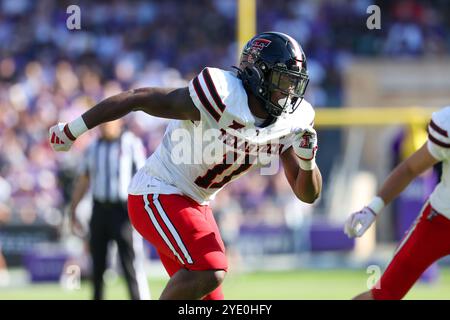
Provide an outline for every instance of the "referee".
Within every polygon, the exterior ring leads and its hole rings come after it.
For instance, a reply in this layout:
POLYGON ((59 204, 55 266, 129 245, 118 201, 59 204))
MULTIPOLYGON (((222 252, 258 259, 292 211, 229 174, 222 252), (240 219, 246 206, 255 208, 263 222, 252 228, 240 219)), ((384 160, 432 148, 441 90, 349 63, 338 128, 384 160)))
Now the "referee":
POLYGON ((127 189, 133 175, 137 169, 144 165, 145 159, 144 147, 137 137, 122 128, 122 119, 100 125, 101 136, 90 145, 81 161, 80 173, 76 181, 70 207, 71 226, 74 233, 81 230, 81 226, 76 217, 75 211, 77 206, 90 187, 93 195, 93 207, 91 219, 89 225, 89 236, 90 253, 92 257, 94 298, 96 300, 103 299, 104 284, 103 277, 107 264, 107 248, 112 239, 116 242, 123 272, 127 282, 130 297, 135 300, 150 299, 150 295, 146 275, 143 269, 144 255, 143 240, 132 227, 128 219, 127 204, 127 189))

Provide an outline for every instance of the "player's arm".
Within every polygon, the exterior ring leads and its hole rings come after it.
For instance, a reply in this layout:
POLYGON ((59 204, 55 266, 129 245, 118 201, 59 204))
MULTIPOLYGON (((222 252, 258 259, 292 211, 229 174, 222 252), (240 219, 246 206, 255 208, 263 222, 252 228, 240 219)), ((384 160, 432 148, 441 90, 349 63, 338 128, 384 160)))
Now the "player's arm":
POLYGON ((53 148, 57 151, 67 151, 78 136, 102 123, 115 120, 123 117, 133 111, 143 111, 151 115, 164 118, 187 120, 200 120, 200 113, 193 103, 187 87, 175 89, 159 88, 143 88, 126 91, 108 98, 102 101, 73 121, 67 124, 60 124, 50 129, 50 141, 53 148))
POLYGON ((104 122, 115 120, 124 116, 133 111, 143 111, 156 117, 186 120, 200 120, 199 110, 195 107, 190 97, 188 88, 171 89, 163 88, 149 88, 151 87, 130 90, 105 99, 82 115, 88 129, 90 129, 104 122))
POLYGON ((310 128, 297 136, 294 140, 293 146, 280 155, 283 165, 285 174, 292 189, 296 196, 302 201, 309 203, 313 203, 320 195, 322 187, 322 179, 320 171, 315 162, 315 157, 317 149, 317 134, 313 128, 310 128))
POLYGON ((295 195, 302 201, 308 203, 313 203, 320 195, 322 187, 322 177, 319 169, 316 165, 312 170, 303 170, 299 164, 299 160, 291 146, 290 148, 281 155, 284 171, 288 181, 295 195))
POLYGON ((348 219, 345 226, 345 232, 349 237, 361 236, 370 226, 375 220, 377 216, 385 206, 393 200, 417 177, 428 169, 432 168, 439 160, 432 156, 426 142, 422 147, 395 168, 384 182, 377 195, 367 206, 360 211, 353 213, 348 219))
POLYGON ((73 192, 70 204, 70 210, 74 212, 79 203, 86 193, 89 187, 90 179, 89 180, 89 175, 85 174, 83 174, 79 176, 75 180, 73 192))
POLYGON ((394 199, 418 176, 428 169, 432 168, 439 160, 435 159, 430 153, 425 143, 421 148, 408 158, 397 166, 390 174, 383 184, 377 195, 377 196, 381 198, 386 205, 394 199))

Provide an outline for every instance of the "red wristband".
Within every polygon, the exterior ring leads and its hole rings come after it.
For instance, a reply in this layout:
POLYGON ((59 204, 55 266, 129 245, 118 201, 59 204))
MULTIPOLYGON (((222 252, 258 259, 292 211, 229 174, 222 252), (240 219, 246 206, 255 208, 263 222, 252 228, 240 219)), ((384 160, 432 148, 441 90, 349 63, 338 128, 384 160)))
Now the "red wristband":
POLYGON ((71 141, 75 141, 76 139, 70 131, 69 126, 68 128, 68 124, 65 125, 63 130, 66 135, 71 141))

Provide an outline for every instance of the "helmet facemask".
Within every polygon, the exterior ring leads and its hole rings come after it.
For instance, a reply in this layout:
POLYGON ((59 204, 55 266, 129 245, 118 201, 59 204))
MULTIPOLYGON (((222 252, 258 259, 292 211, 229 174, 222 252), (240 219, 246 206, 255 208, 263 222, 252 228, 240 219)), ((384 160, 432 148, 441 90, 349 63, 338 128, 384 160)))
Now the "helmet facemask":
MULTIPOLYGON (((268 112, 273 116, 277 117, 284 113, 293 113, 300 103, 304 96, 305 91, 309 81, 308 75, 304 72, 289 70, 282 63, 271 68, 270 74, 268 77, 269 81, 266 85, 267 95, 265 98, 265 106, 268 112)), ((298 66, 294 66, 294 69, 299 69, 298 66)))

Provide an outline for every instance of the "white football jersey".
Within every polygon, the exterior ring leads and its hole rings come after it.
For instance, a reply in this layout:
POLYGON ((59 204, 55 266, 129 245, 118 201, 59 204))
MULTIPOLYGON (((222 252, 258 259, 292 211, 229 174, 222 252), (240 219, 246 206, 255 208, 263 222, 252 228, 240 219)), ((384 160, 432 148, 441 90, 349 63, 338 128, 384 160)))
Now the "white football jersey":
POLYGON ((435 210, 450 219, 450 106, 448 106, 432 114, 431 120, 428 126, 428 138, 427 147, 432 156, 438 160, 442 161, 442 171, 441 180, 430 196, 430 203, 435 210))
POLYGON ((247 94, 240 79, 232 72, 214 68, 206 68, 189 83, 189 91, 194 104, 200 110, 201 120, 195 122, 187 120, 170 120, 162 141, 156 151, 148 158, 144 167, 137 172, 129 188, 129 193, 138 195, 151 193, 168 194, 184 194, 200 204, 208 204, 226 184, 236 179, 253 168, 260 168, 262 174, 276 174, 280 162, 279 155, 291 146, 296 133, 309 126, 313 125, 315 113, 310 104, 303 99, 294 113, 281 115, 274 123, 262 128, 255 126, 255 118, 249 108, 247 94))

